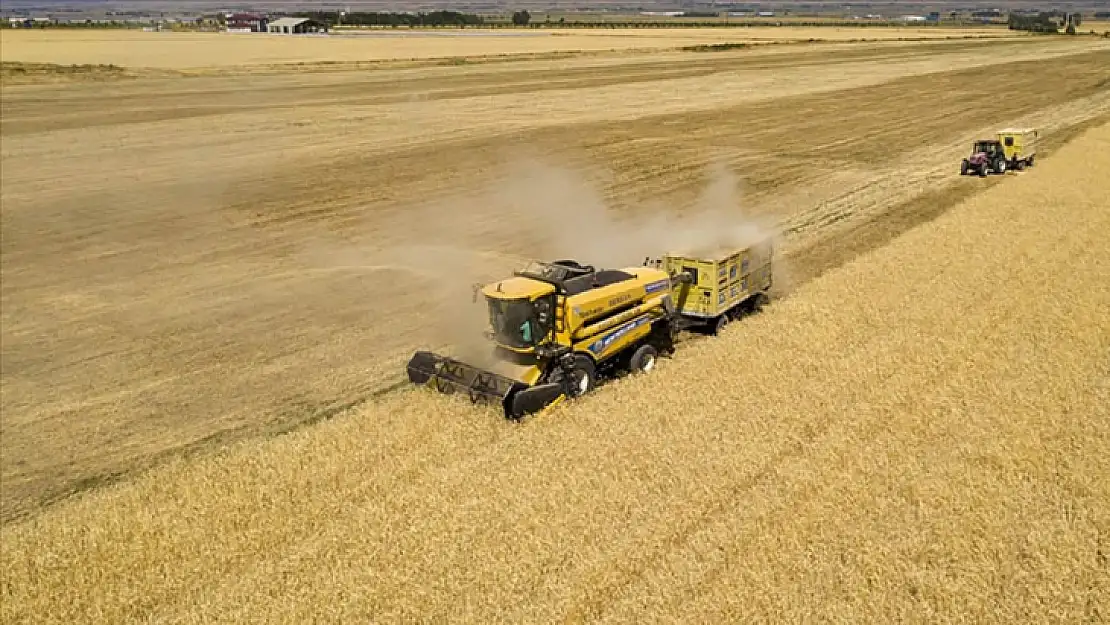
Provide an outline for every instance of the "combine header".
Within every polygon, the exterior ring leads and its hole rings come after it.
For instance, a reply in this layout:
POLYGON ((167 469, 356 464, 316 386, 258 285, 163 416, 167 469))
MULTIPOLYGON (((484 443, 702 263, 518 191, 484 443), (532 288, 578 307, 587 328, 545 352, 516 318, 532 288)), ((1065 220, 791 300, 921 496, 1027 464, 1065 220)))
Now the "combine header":
POLYGON ((672 353, 678 331, 695 325, 717 331, 742 311, 755 309, 764 301, 771 284, 771 241, 765 240, 755 246, 705 258, 671 255, 645 260, 644 266, 600 271, 572 260, 532 263, 509 278, 474 289, 476 300, 480 291, 489 309, 490 329, 485 333, 492 346, 492 367, 483 368, 427 351, 416 351, 407 366, 409 380, 447 394, 464 393, 473 401, 501 404, 506 418, 516 419, 593 390, 600 379, 618 371, 649 372, 659 355, 672 353))

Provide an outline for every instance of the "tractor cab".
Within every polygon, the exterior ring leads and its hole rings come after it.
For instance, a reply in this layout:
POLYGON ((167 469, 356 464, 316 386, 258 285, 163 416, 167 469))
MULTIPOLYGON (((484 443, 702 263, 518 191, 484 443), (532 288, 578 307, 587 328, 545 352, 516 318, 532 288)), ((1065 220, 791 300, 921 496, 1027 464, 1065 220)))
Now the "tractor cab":
POLYGON ((970 157, 972 164, 977 164, 980 162, 993 162, 997 156, 1003 154, 1003 148, 1001 142, 997 140, 980 140, 975 142, 970 157))

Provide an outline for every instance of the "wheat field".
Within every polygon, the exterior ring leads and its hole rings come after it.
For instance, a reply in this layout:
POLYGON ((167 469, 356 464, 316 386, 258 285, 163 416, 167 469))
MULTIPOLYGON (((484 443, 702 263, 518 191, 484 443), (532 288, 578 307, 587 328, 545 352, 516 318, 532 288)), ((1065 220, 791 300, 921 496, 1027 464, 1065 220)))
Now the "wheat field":
POLYGON ((277 35, 117 30, 62 31, 54 30, 0 30, 0 43, 5 61, 68 64, 108 64, 136 68, 184 69, 291 63, 326 63, 510 55, 675 49, 686 46, 723 43, 767 43, 817 40, 836 42, 852 40, 877 41, 907 39, 1015 38, 1025 36, 1000 28, 900 28, 753 27, 729 29, 662 28, 646 30, 608 29, 603 31, 542 29, 519 31, 492 29, 338 32, 331 36, 281 36, 277 35))
POLYGON ((328 621, 543 622, 703 622, 831 620, 861 622, 1098 622, 1110 614, 1106 536, 1110 535, 1110 249, 1106 178, 1110 173, 1110 123, 1087 130, 1035 166, 959 202, 938 218, 809 281, 759 315, 681 351, 650 374, 616 382, 590 396, 518 425, 423 390, 406 390, 309 429, 262 442, 241 443, 214 457, 174 462, 132 482, 102 489, 4 528, 4 622, 290 622, 328 621))
POLYGON ((804 43, 704 52, 675 50, 730 34, 676 29, 531 38, 319 39, 156 33, 3 31, 3 112, 0 122, 0 531, 4 622, 608 621, 771 620, 1096 622, 1107 617, 1108 297, 1106 176, 1110 117, 1110 40, 1003 36, 997 39, 804 43), (593 396, 516 426, 492 412, 397 385, 413 349, 457 347, 480 329, 468 286, 503 275, 528 258, 572 257, 600 265, 634 264, 660 249, 752 227, 774 233, 779 250, 774 305, 715 340, 692 340, 648 377, 606 384, 593 396), (1010 125, 1035 125, 1043 136, 1036 168, 985 179, 955 176, 972 140, 1010 125), (118 67, 68 68, 38 63, 119 63, 118 67))
POLYGON ((37 84, 4 84, 0 150, 0 302, 0 379, 0 516, 4 523, 31 516, 72 495, 120 481, 173 458, 203 456, 232 442, 269 437, 326 419, 370 400, 402 378, 405 360, 414 349, 445 346, 477 328, 455 313, 471 282, 503 275, 527 257, 577 257, 599 264, 638 263, 679 232, 701 236, 746 219, 778 234, 783 254, 775 284, 783 293, 939 214, 969 195, 1002 182, 953 176, 972 139, 1005 125, 1032 124, 1043 130, 1046 159, 1082 129, 1110 119, 1110 41, 1044 38, 1001 42, 905 42, 692 53, 632 53, 606 58, 521 59, 491 64, 178 77, 150 76, 37 84))
POLYGON ((1092 31, 1096 33, 1110 33, 1110 20, 1090 20, 1082 23, 1079 30, 1088 32, 1092 31))

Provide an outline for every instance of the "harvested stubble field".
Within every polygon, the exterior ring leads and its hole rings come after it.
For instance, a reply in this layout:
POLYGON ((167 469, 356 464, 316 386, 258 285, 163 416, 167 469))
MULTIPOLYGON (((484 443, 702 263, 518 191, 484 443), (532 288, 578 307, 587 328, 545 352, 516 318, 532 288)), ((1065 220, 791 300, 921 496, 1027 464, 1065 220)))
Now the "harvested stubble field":
MULTIPOLYGON (((1045 130, 1044 166, 1081 129, 1110 119, 1110 45, 1097 39, 1034 39, 1021 41, 798 45, 715 53, 645 52, 322 72, 311 66, 259 75, 229 66, 223 74, 176 79, 126 68, 126 77, 3 86, 0 195, 2 377, 0 458, 5 545, 5 609, 14 616, 89 592, 66 564, 31 570, 34 529, 84 568, 101 557, 90 542, 108 535, 128 546, 89 570, 107 589, 69 605, 75 614, 222 609, 266 584, 283 584, 280 571, 343 556, 329 546, 409 530, 373 525, 412 504, 403 481, 487 480, 517 431, 460 407, 455 415, 424 414, 409 394, 349 417, 276 442, 239 448, 230 459, 172 464, 156 477, 43 512, 42 506, 168 458, 288 430, 356 407, 398 378, 410 350, 457 337, 452 311, 472 281, 506 272, 522 257, 573 254, 598 263, 638 261, 658 238, 660 217, 680 218, 677 230, 690 227, 698 204, 733 219, 733 208, 783 233, 780 284, 785 292, 947 209, 969 194, 1035 174, 983 180, 952 177, 971 139, 1005 124, 1033 123, 1045 130), (191 605, 225 574, 242 581, 204 608, 191 605), (280 449, 312 447, 335 463, 280 458, 280 449), (143 497, 155 504, 150 517, 124 541, 130 519, 143 497), (320 523, 324 531, 286 560, 282 552, 320 523), (627 230, 617 221, 646 213, 651 227, 627 230), (349 509, 365 527, 326 526, 349 509), (272 514, 268 524, 238 526, 250 515, 272 514), (169 575, 160 587, 144 581, 157 570, 169 575), (254 479, 284 491, 256 490, 254 479)), ((449 506, 418 523, 461 514, 492 514, 498 501, 581 516, 569 525, 537 516, 507 519, 552 527, 554 542, 603 518, 582 511, 605 485, 603 472, 545 502, 512 492, 449 506)), ((525 565, 520 581, 550 568, 556 595, 575 601, 592 596, 614 572, 594 563, 581 587, 558 584, 590 559, 566 550, 567 557, 525 565)), ((532 443, 592 416, 593 407, 535 424, 532 443)), ((548 446, 547 454, 585 454, 624 420, 585 438, 548 446)), ((417 605, 397 579, 379 584, 385 606, 417 605)), ((289 613, 324 608, 288 598, 325 591, 310 586, 280 589, 289 613)), ((670 511, 694 486, 677 475, 659 505, 670 511)), ((514 470, 547 476, 550 459, 530 465, 508 448, 514 470)), ((698 441, 705 418, 696 416, 679 440, 698 441)), ((543 615, 558 599, 513 605, 543 615)), ((738 454, 718 480, 749 470, 738 454)), ((650 525, 621 539, 634 542, 652 537, 650 525)), ((398 576, 422 566, 419 559, 402 564, 398 576)))
POLYGON ((625 380, 520 426, 420 390, 405 391, 315 427, 194 462, 176 462, 129 484, 110 487, 3 529, 5 622, 275 622, 427 620, 437 622, 796 622, 813 618, 857 622, 1100 622, 1110 615, 1110 317, 1110 204, 1110 124, 1087 131, 1034 168, 995 185, 893 241, 809 282, 759 316, 731 327, 717 340, 695 343, 649 375, 625 380))
POLYGON ((734 221, 736 209, 784 233, 780 283, 784 291, 944 210, 962 196, 999 181, 952 177, 970 140, 1001 125, 1032 122, 1046 131, 1045 157, 1079 128, 1110 116, 1110 45, 1100 40, 1044 40, 1006 43, 954 42, 799 47, 717 53, 640 54, 366 71, 135 79, 4 87, 0 127, 2 276, 2 516, 6 521, 174 454, 279 431, 334 415, 398 380, 411 350, 458 337, 452 311, 472 280, 491 278, 514 267, 522 256, 576 255, 597 263, 635 262, 658 250, 659 217, 679 217, 687 229, 699 200, 734 221), (630 229, 617 222, 636 214, 653 220, 630 229))
POLYGON ((1093 31, 1096 33, 1110 33, 1110 20, 1090 20, 1082 23, 1079 30, 1082 32, 1088 32, 1093 31))
POLYGON ((170 70, 203 67, 236 67, 244 65, 284 63, 326 63, 579 52, 632 51, 640 49, 673 49, 687 46, 738 42, 767 43, 817 40, 837 42, 852 40, 867 41, 1029 37, 1003 28, 921 28, 747 27, 722 29, 694 29, 686 28, 579 30, 537 29, 520 30, 480 29, 450 30, 339 30, 332 36, 284 36, 264 34, 149 32, 130 30, 79 31, 35 30, 0 30, 4 59, 38 63, 73 64, 97 64, 170 70))

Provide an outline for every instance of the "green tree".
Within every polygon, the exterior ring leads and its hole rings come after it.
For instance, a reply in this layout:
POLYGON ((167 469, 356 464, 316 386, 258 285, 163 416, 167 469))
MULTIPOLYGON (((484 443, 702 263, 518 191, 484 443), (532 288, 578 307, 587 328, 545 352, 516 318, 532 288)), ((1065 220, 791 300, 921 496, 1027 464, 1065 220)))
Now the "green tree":
POLYGON ((524 26, 528 25, 531 19, 530 13, 526 10, 517 11, 512 14, 512 21, 514 25, 520 26, 524 26))

